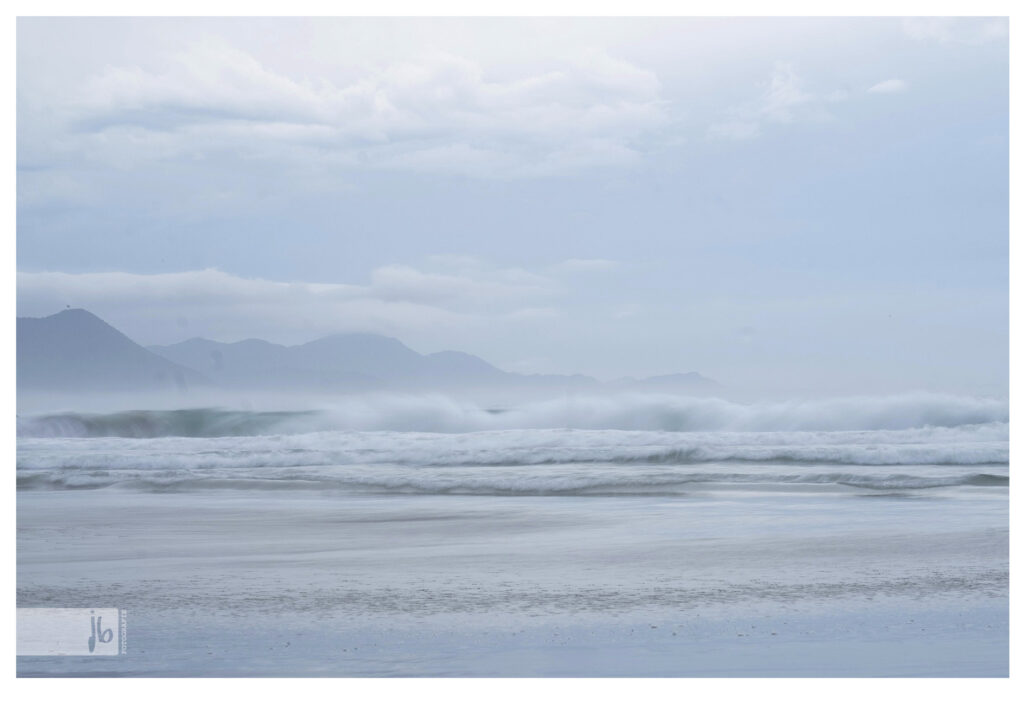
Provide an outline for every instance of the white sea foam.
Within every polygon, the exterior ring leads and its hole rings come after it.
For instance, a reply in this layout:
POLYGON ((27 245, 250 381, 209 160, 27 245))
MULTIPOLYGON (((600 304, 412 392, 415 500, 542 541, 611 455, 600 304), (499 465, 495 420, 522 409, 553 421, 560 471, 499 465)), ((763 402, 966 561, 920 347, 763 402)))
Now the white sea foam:
POLYGON ((367 465, 453 466, 524 465, 591 463, 687 465, 716 462, 803 463, 880 466, 933 464, 964 465, 1004 463, 1008 461, 1008 426, 1005 422, 969 426, 873 431, 677 432, 602 430, 515 430, 452 434, 381 431, 334 431, 296 435, 206 438, 19 438, 18 469, 137 469, 156 470, 367 465))
POLYGON ((685 493, 694 483, 844 485, 879 489, 1004 484, 1008 481, 1009 433, 1007 404, 994 400, 928 396, 744 405, 715 400, 649 396, 552 401, 500 411, 433 396, 351 398, 327 410, 312 412, 262 412, 201 409, 97 415, 69 414, 19 419, 17 470, 20 489, 120 487, 157 491, 226 488, 281 489, 314 487, 393 492, 460 493, 685 493), (568 412, 576 428, 557 427, 568 412))
POLYGON ((132 411, 102 414, 62 413, 18 418, 19 437, 79 437, 102 436, 139 437, 182 436, 188 437, 251 436, 337 430, 383 430, 457 433, 490 430, 569 428, 664 431, 796 431, 897 430, 934 426, 941 428, 1009 421, 1009 408, 1006 400, 919 393, 885 397, 854 397, 825 400, 752 403, 745 404, 715 399, 660 395, 635 395, 568 397, 504 408, 491 408, 441 395, 409 395, 377 394, 344 397, 314 411, 261 412, 215 409, 191 409, 172 411, 132 411))

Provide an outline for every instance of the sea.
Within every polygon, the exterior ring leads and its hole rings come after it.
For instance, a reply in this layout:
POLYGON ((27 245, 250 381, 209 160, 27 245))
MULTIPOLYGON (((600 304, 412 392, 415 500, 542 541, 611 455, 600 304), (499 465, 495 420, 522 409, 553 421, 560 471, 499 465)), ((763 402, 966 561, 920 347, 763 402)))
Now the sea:
POLYGON ((122 608, 127 642, 119 656, 18 656, 18 676, 256 677, 261 676, 412 677, 1008 677, 1009 409, 1006 399, 927 394, 747 403, 664 395, 620 395, 488 405, 437 394, 379 394, 261 408, 217 407, 141 410, 19 412, 17 431, 17 604, 25 608, 122 608))

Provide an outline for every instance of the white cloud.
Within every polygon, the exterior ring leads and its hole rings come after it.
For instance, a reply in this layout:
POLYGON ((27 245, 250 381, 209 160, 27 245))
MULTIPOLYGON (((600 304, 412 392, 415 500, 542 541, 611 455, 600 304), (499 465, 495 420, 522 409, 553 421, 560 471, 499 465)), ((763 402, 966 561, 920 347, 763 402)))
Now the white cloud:
POLYGON ((891 94, 902 93, 907 90, 908 84, 904 81, 900 79, 890 79, 879 82, 868 89, 868 93, 891 94))
POLYGON ((732 120, 724 122, 712 124, 708 130, 708 136, 712 138, 727 139, 739 141, 754 138, 761 135, 760 123, 754 121, 732 120))
POLYGON ((670 122, 656 74, 599 52, 589 52, 516 77, 490 78, 479 64, 464 57, 436 51, 409 62, 366 68, 342 83, 324 77, 292 76, 271 69, 247 53, 221 42, 206 41, 168 59, 160 70, 112 66, 86 81, 80 93, 61 107, 78 149, 94 160, 132 162, 186 155, 196 158, 225 151, 251 158, 327 161, 335 165, 495 176, 514 176, 633 162, 642 154, 634 144, 670 122))
MULTIPOLYGON (((841 88, 821 93, 809 91, 791 63, 776 62, 769 80, 761 86, 760 95, 755 101, 736 106, 729 110, 725 119, 711 124, 707 131, 707 138, 739 141, 752 139, 763 135, 767 124, 789 124, 799 122, 820 122, 834 119, 830 110, 851 99, 850 91, 841 88)), ((868 93, 892 94, 901 93, 907 90, 908 84, 903 80, 893 78, 878 83, 867 89, 868 93)))
POLYGON ((609 271, 618 267, 619 263, 613 260, 596 258, 594 259, 568 259, 557 265, 556 269, 568 272, 596 272, 609 271))
POLYGON ((932 41, 941 43, 974 45, 1008 38, 1009 32, 1008 18, 927 17, 913 17, 902 20, 902 27, 907 36, 917 41, 932 41))
POLYGON ((844 89, 836 89, 827 94, 824 98, 825 102, 836 103, 846 102, 850 97, 849 91, 844 89))
POLYGON ((785 124, 801 121, 820 121, 831 117, 822 104, 837 101, 836 91, 824 96, 811 93, 806 90, 802 80, 790 63, 776 62, 770 77, 760 88, 760 95, 756 100, 734 107, 728 111, 726 119, 710 124, 706 135, 712 139, 745 140, 760 136, 766 123, 785 124))
POLYGON ((58 272, 18 273, 18 315, 39 316, 52 314, 68 306, 86 308, 146 343, 167 343, 198 335, 231 341, 255 336, 282 342, 301 342, 316 336, 352 329, 399 335, 426 331, 467 329, 499 320, 532 321, 557 317, 555 308, 535 304, 555 297, 562 289, 555 280, 517 268, 486 268, 475 260, 464 258, 471 265, 458 273, 440 273, 396 265, 373 269, 369 284, 289 282, 239 277, 213 269, 149 275, 118 272, 73 274, 58 272), (188 321, 185 330, 178 320, 188 321))
POLYGON ((524 308, 513 311, 506 316, 508 319, 525 321, 540 320, 547 320, 561 317, 562 313, 557 309, 549 307, 541 307, 537 308, 524 308))
POLYGON ((423 303, 474 308, 483 305, 546 296, 552 293, 554 283, 542 277, 519 269, 509 269, 481 272, 477 275, 455 275, 424 272, 409 266, 387 266, 375 269, 372 273, 368 294, 383 300, 414 301, 423 303))
POLYGON ((803 90, 801 79, 797 76, 792 65, 778 62, 775 67, 772 76, 764 93, 758 111, 762 115, 772 121, 785 123, 793 121, 801 107, 816 100, 803 90))
POLYGON ((298 343, 297 335, 307 336, 360 328, 383 332, 398 326, 411 330, 422 325, 448 326, 456 322, 451 313, 439 308, 401 301, 384 301, 366 296, 365 288, 353 285, 293 283, 236 277, 216 270, 207 270, 150 275, 115 272, 75 274, 53 272, 18 274, 18 315, 48 315, 67 306, 86 308, 143 343, 168 343, 200 334, 230 341, 254 336, 298 343))

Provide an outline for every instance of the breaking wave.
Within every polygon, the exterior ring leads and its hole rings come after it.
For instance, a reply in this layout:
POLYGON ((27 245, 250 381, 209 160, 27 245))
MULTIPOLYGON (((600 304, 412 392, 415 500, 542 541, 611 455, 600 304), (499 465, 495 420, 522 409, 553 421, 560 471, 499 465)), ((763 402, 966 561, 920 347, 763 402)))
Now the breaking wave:
POLYGON ((409 431, 460 433, 492 430, 569 428, 596 430, 695 431, 797 431, 898 430, 928 427, 952 428, 958 426, 1009 422, 1009 408, 1006 400, 931 394, 909 394, 889 397, 856 397, 821 400, 746 404, 714 399, 659 395, 637 395, 569 398, 529 403, 510 408, 490 408, 440 395, 371 395, 350 397, 321 410, 260 412, 207 408, 163 411, 143 410, 104 414, 65 413, 19 417, 17 430, 19 437, 109 437, 142 438, 179 437, 199 438, 296 434, 336 430, 409 431))
POLYGON ((147 492, 226 490, 315 490, 426 494, 537 495, 680 495, 710 486, 793 491, 847 490, 896 492, 954 487, 999 487, 1008 485, 1009 438, 1008 407, 1004 401, 931 395, 747 405, 715 400, 660 396, 597 398, 529 404, 501 411, 439 397, 356 396, 327 410, 266 412, 201 409, 93 414, 70 413, 18 418, 17 484, 19 489, 122 489, 147 492))
POLYGON ((274 433, 287 432, 290 426, 300 433, 304 427, 315 425, 315 420, 320 414, 314 411, 255 412, 204 408, 161 411, 129 411, 105 414, 69 413, 43 415, 18 419, 18 435, 24 437, 124 437, 131 438, 255 436, 274 433))
POLYGON ((680 432, 601 430, 513 430, 452 434, 382 431, 335 431, 305 434, 251 437, 123 439, 119 438, 19 438, 17 469, 86 469, 195 470, 240 468, 393 465, 424 467, 513 466, 603 463, 607 464, 681 466, 716 462, 882 466, 1007 464, 1009 457, 1008 426, 1005 422, 949 428, 867 431, 680 432))

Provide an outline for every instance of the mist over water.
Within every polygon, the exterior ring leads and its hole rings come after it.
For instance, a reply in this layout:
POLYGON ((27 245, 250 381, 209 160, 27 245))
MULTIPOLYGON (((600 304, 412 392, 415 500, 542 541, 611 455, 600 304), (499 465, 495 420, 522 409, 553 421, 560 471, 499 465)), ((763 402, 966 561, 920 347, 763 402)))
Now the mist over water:
MULTIPOLYGON (((373 394, 318 401, 319 405, 303 410, 235 410, 224 408, 200 408, 169 410, 135 410, 106 413, 58 413, 30 414, 18 419, 19 437, 203 437, 268 435, 347 430, 461 433, 492 430, 568 428, 593 430, 700 431, 814 431, 899 430, 930 427, 944 428, 1010 421, 1008 401, 998 399, 931 394, 912 394, 883 397, 853 397, 807 401, 740 403, 718 399, 659 395, 580 396, 528 402, 509 407, 491 406, 443 395, 373 394)), ((287 401, 294 409, 296 399, 287 401)))
POLYGON ((212 408, 96 414, 62 413, 19 418, 19 488, 101 488, 115 486, 144 491, 192 491, 206 489, 321 489, 389 492, 535 494, 594 492, 678 494, 696 484, 840 485, 878 489, 923 489, 954 486, 1000 486, 1008 482, 1009 434, 1007 403, 1000 400, 923 394, 892 397, 841 398, 822 401, 743 404, 720 400, 661 395, 566 398, 496 408, 439 395, 378 395, 341 398, 312 411, 244 411, 212 408))

